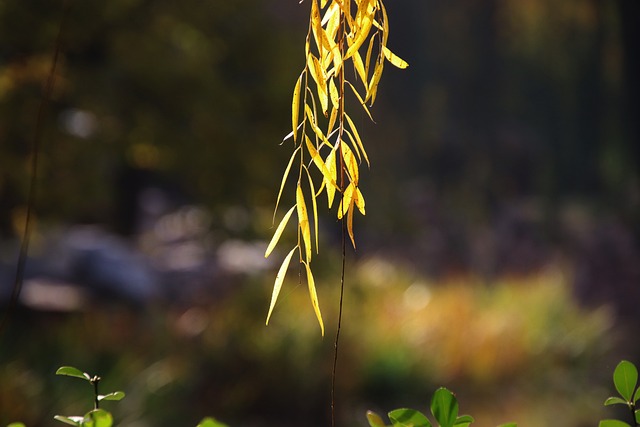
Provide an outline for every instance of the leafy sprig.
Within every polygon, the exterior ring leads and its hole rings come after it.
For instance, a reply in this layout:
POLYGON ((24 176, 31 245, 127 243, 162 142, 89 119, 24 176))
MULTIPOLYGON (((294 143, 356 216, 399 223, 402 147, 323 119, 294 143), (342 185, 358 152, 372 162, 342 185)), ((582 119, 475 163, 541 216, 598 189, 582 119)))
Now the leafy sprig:
POLYGON ((310 20, 305 45, 305 65, 294 85, 291 120, 292 131, 283 139, 293 141, 293 150, 281 181, 274 212, 274 221, 286 184, 297 160, 297 174, 294 205, 288 209, 278 224, 265 252, 267 258, 276 246, 295 211, 297 215, 297 243, 286 255, 276 275, 269 309, 266 320, 268 325, 293 255, 297 252, 300 268, 304 267, 311 300, 321 331, 324 336, 324 326, 311 267, 313 252, 319 251, 318 196, 325 191, 329 210, 338 196, 337 220, 346 221, 345 227, 352 245, 356 247, 353 223, 355 210, 365 216, 365 199, 359 186, 360 164, 364 161, 369 165, 369 159, 356 125, 347 111, 345 103, 346 92, 353 94, 368 116, 373 120, 369 108, 374 103, 385 62, 389 62, 400 69, 409 65, 387 48, 389 29, 387 13, 382 0, 311 0, 310 20), (349 79, 344 71, 349 62, 353 71, 349 79))

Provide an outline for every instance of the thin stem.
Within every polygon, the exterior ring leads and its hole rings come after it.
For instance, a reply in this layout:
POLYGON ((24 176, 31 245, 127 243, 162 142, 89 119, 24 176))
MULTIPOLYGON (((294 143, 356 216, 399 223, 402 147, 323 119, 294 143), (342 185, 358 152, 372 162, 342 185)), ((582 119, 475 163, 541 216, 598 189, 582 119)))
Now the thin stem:
POLYGON ((99 382, 101 378, 98 376, 94 376, 91 380, 92 385, 93 383, 94 389, 94 410, 100 409, 99 408, 99 392, 98 388, 99 382))
POLYGON ((32 218, 34 214, 37 192, 39 157, 45 118, 48 106, 53 90, 58 59, 61 49, 61 43, 64 26, 70 1, 65 0, 63 6, 62 14, 57 36, 55 42, 55 46, 51 66, 38 110, 36 121, 31 153, 30 172, 30 176, 24 224, 15 277, 10 300, 7 311, 4 314, 0 323, 0 334, 8 323, 10 317, 18 302, 23 282, 33 223, 32 218))
MULTIPOLYGON (((339 341, 341 329, 343 310, 344 287, 345 283, 346 257, 346 224, 344 214, 345 205, 343 201, 341 205, 342 212, 340 212, 341 220, 341 246, 342 256, 340 290, 339 309, 334 346, 334 357, 332 370, 331 387, 331 426, 335 427, 335 388, 339 347, 339 341)), ((338 115, 339 119, 338 138, 339 144, 343 144, 344 123, 345 105, 345 88, 344 63, 339 72, 339 108, 338 115)), ((340 55, 344 57, 345 18, 344 13, 341 8, 341 20, 339 30, 339 37, 340 55)), ((340 172, 340 189, 344 191, 345 186, 343 150, 339 146, 340 172)))

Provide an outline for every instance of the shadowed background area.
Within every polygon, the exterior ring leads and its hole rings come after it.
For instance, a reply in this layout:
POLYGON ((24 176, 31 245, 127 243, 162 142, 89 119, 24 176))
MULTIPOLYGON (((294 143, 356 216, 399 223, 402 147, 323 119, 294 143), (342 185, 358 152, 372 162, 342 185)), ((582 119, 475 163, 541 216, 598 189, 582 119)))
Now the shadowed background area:
MULTIPOLYGON (((610 373, 620 357, 637 362, 640 290, 639 63, 640 7, 635 0, 584 0, 456 1, 386 1, 391 25, 389 47, 411 65, 403 72, 387 66, 373 111, 375 125, 354 105, 352 110, 373 165, 360 176, 368 214, 356 221, 357 254, 348 253, 344 328, 337 384, 339 425, 366 425, 365 409, 383 412, 400 405, 424 409, 433 390, 443 384, 457 393, 463 412, 474 415, 480 427, 513 420, 524 426, 587 426, 610 414, 601 405, 611 392, 610 373)), ((270 234, 274 202, 291 145, 278 145, 289 130, 292 88, 303 64, 309 3, 286 0, 184 1, 113 0, 105 3, 70 1, 61 41, 61 58, 44 129, 35 228, 19 309, 0 339, 0 426, 19 419, 29 425, 53 425, 52 415, 84 412, 92 404, 82 384, 52 375, 58 366, 73 365, 104 378, 105 391, 123 389, 128 397, 109 407, 121 426, 188 426, 209 414, 236 426, 327 426, 332 346, 330 336, 321 339, 305 286, 291 270, 269 328, 263 326, 276 267, 284 254, 262 257, 270 234)), ((10 296, 26 202, 34 127, 62 13, 62 1, 0 1, 0 302, 4 310, 10 296)), ((315 262, 320 302, 329 331, 335 329, 340 271, 340 229, 332 213, 320 212, 322 250, 315 262)))

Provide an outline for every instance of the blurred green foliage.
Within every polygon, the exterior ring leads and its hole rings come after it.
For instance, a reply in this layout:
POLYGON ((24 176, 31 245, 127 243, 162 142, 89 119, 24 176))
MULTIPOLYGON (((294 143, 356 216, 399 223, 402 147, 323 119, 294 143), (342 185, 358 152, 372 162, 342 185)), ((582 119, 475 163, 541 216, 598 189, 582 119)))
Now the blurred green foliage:
MULTIPOLYGON (((61 361, 102 373, 101 387, 108 389, 123 388, 127 395, 112 411, 120 426, 147 425, 157 426, 194 425, 206 415, 214 414, 232 425, 271 426, 326 425, 333 342, 318 339, 314 315, 308 308, 307 288, 287 279, 269 327, 263 327, 270 277, 237 282, 237 291, 214 301, 201 300, 201 305, 182 307, 156 307, 144 313, 111 306, 91 307, 79 314, 25 314, 16 318, 7 338, 12 345, 0 352, 0 424, 19 419, 29 425, 45 425, 55 413, 82 412, 90 403, 84 390, 68 387, 53 375, 61 361)), ((403 265, 390 263, 388 259, 373 257, 356 263, 345 298, 345 311, 337 386, 338 422, 362 426, 364 408, 416 406, 440 384, 459 391, 458 398, 480 425, 497 425, 506 419, 527 420, 527 426, 545 427, 555 422, 575 427, 601 416, 602 381, 598 374, 609 359, 615 341, 610 313, 606 308, 592 312, 580 308, 572 301, 565 276, 555 270, 530 278, 514 278, 483 284, 473 277, 460 277, 449 282, 433 283, 403 265), (503 405, 495 407, 497 395, 503 405)), ((322 308, 334 320, 338 296, 333 272, 317 277, 322 308)))

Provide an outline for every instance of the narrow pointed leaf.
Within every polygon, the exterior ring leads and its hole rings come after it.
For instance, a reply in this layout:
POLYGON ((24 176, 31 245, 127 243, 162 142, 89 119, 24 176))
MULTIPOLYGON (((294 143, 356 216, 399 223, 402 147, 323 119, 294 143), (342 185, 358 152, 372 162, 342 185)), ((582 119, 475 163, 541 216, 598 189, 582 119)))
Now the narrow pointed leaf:
POLYGON ((353 85, 348 81, 346 81, 352 89, 352 90, 354 94, 369 117, 371 121, 375 123, 375 121, 372 116, 366 104, 366 103, 353 85))
POLYGON ((306 269, 308 286, 309 290, 310 297, 319 325, 321 329, 321 335, 324 336, 324 326, 323 321, 320 310, 319 305, 314 279, 310 268, 308 263, 303 261, 306 269))
POLYGON ((352 199, 354 194, 355 186, 353 183, 350 183, 345 190, 338 208, 337 218, 342 219, 344 215, 348 212, 349 207, 352 206, 352 199))
POLYGON ((298 247, 296 246, 290 251, 284 259, 279 269, 274 283, 274 287, 272 293, 270 305, 266 320, 266 325, 268 325, 270 318, 274 308, 283 283, 284 279, 292 257, 295 251, 298 247))
POLYGON ((299 103, 300 101, 300 94, 301 84, 304 72, 298 77, 295 85, 293 94, 292 105, 292 132, 294 141, 296 141, 298 124, 299 113, 300 107, 299 103))
POLYGON ((354 199, 352 197, 350 204, 347 214, 347 228, 348 234, 352 243, 353 248, 356 249, 355 237, 353 229, 353 217, 354 211, 353 207, 354 203, 354 199))
POLYGON ((307 136, 305 139, 306 141, 307 149, 313 160, 316 166, 320 171, 327 186, 337 187, 334 176, 333 176, 320 155, 309 138, 307 136))
POLYGON ((358 147, 365 159, 365 160, 369 166, 370 165, 368 156, 356 127, 354 123, 348 114, 345 113, 345 118, 346 118, 356 142, 358 147))
POLYGON ((273 222, 275 222, 275 217, 281 198, 283 190, 295 157, 297 152, 302 148, 299 145, 293 152, 288 163, 282 178, 274 210, 273 222))
MULTIPOLYGON (((336 150, 334 147, 325 160, 325 164, 329 172, 330 177, 334 183, 337 179, 336 154, 336 150)), ((327 186, 327 192, 328 208, 330 209, 333 203, 337 186, 327 186)))
POLYGON ((306 261, 309 262, 312 256, 311 244, 310 227, 308 218, 308 214, 304 197, 302 189, 299 183, 296 192, 296 203, 298 218, 298 224, 300 232, 301 233, 305 248, 306 261))
POLYGON ((462 415, 457 418, 454 424, 454 427, 467 427, 472 423, 475 421, 474 418, 468 415, 462 415))
POLYGON ((310 188, 311 197, 312 203, 313 214, 314 226, 314 233, 315 239, 316 253, 320 252, 319 251, 319 245, 318 230, 319 226, 318 221, 317 205, 316 194, 315 188, 310 174, 308 168, 305 167, 305 171, 306 171, 310 188))
POLYGON ((382 46, 382 50, 385 57, 391 64, 401 69, 404 69, 408 67, 408 63, 399 57, 389 50, 386 46, 382 46))
POLYGON ((207 417, 202 420, 201 420, 197 426, 198 427, 227 427, 229 426, 211 417, 207 417))
POLYGON ((290 218, 296 206, 295 205, 289 209, 280 222, 274 233, 270 242, 269 243, 267 248, 265 252, 265 258, 269 256, 275 247, 279 240, 282 234, 284 229, 290 218))

